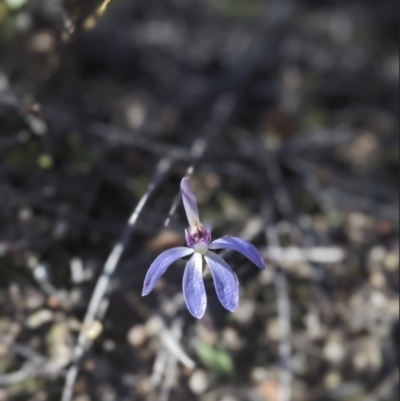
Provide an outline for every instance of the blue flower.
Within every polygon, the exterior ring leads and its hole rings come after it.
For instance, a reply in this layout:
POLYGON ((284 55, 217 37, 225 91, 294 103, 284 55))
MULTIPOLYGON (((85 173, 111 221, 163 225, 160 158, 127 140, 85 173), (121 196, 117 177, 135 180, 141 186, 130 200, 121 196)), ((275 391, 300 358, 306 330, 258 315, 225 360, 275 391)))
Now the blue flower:
POLYGON ((183 294, 189 312, 196 318, 200 319, 205 312, 207 301, 203 278, 203 270, 204 262, 208 265, 213 278, 217 295, 222 305, 231 312, 235 310, 238 304, 239 288, 236 276, 228 264, 219 256, 210 250, 225 249, 230 249, 240 252, 261 269, 265 269, 264 261, 258 250, 248 242, 236 237, 223 237, 212 241, 210 230, 200 222, 196 199, 191 186, 187 178, 183 178, 181 182, 181 190, 184 206, 189 223, 189 227, 185 230, 187 247, 178 247, 167 250, 158 256, 151 265, 145 278, 142 295, 144 296, 150 293, 169 266, 177 260, 186 256, 192 255, 186 266, 183 277, 183 294))

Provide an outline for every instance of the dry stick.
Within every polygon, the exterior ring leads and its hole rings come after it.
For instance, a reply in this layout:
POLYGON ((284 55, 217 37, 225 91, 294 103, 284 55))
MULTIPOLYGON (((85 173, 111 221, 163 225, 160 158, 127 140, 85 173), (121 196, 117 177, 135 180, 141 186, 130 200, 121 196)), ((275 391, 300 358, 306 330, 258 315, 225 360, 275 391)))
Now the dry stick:
MULTIPOLYGON (((309 325, 309 329, 313 327, 314 333, 318 335, 321 329, 321 320, 319 310, 318 308, 319 300, 323 294, 319 286, 319 281, 324 278, 321 274, 320 266, 323 260, 309 260, 311 265, 312 273, 310 281, 311 291, 312 295, 310 299, 310 304, 308 313, 314 326, 309 325)), ((299 225, 303 233, 303 241, 304 246, 311 250, 314 245, 316 244, 317 240, 313 232, 312 222, 310 216, 303 216, 297 220, 299 225)), ((341 260, 335 261, 332 260, 327 263, 334 263, 341 262, 344 258, 344 253, 343 251, 341 260)), ((329 252, 327 250, 324 255, 329 256, 329 252)))
POLYGON ((307 246, 301 247, 278 247, 270 246, 266 248, 266 253, 269 258, 280 263, 289 262, 296 262, 307 261, 311 263, 338 263, 344 260, 345 254, 344 250, 342 248, 333 246, 314 246, 311 244, 308 248, 307 246))
MULTIPOLYGON (((159 401, 168 401, 171 390, 178 372, 177 368, 177 364, 178 360, 175 354, 171 352, 169 352, 166 363, 166 367, 167 367, 160 393, 159 401)), ((181 318, 175 318, 173 322, 172 321, 171 333, 170 333, 174 343, 179 343, 182 336, 182 327, 183 323, 181 318)))
POLYGON ((17 371, 4 374, 0 374, 0 387, 6 386, 25 380, 30 377, 36 375, 40 375, 42 371, 42 366, 48 364, 47 359, 43 356, 35 351, 26 346, 21 344, 13 343, 11 339, 2 337, 0 337, 0 344, 8 347, 15 353, 29 360, 17 371))
MULTIPOLYGON (((286 276, 279 263, 275 263, 275 274, 274 281, 277 297, 277 302, 278 318, 281 331, 281 339, 279 345, 279 355, 281 368, 280 373, 280 401, 291 401, 291 396, 292 374, 290 365, 291 353, 291 346, 290 342, 291 332, 291 312, 287 281, 286 276)), ((273 188, 273 193, 276 206, 282 215, 289 219, 293 214, 293 209, 289 194, 283 183, 282 175, 274 152, 267 151, 262 160, 264 161, 267 174, 270 182, 273 188)), ((272 210, 267 210, 265 236, 270 247, 280 247, 279 238, 273 223, 273 214, 272 210)))
POLYGON ((28 362, 28 363, 24 364, 20 370, 5 374, 0 374, 0 388, 4 386, 5 387, 12 385, 12 384, 20 382, 25 380, 33 376, 33 375, 37 376, 39 373, 37 372, 38 368, 38 366, 32 364, 28 362))
MULTIPOLYGON (((149 198, 157 187, 161 182, 163 178, 169 170, 172 164, 170 158, 163 158, 158 163, 154 174, 145 194, 143 195, 129 219, 125 228, 119 241, 113 248, 111 253, 105 263, 102 273, 97 282, 86 313, 83 324, 83 328, 88 327, 91 323, 95 321, 99 308, 101 302, 107 290, 111 276, 114 272, 124 250, 128 243, 134 228, 136 222, 142 210, 149 198)), ((81 330, 78 337, 77 344, 74 350, 73 357, 73 363, 67 373, 66 381, 63 390, 61 401, 70 401, 73 394, 73 388, 79 369, 79 363, 85 351, 89 345, 89 341, 85 332, 81 330)))
MULTIPOLYGON (((175 357, 177 361, 181 362, 183 366, 189 369, 193 369, 195 366, 195 362, 188 356, 179 343, 174 332, 174 322, 172 325, 173 327, 169 330, 165 325, 161 316, 156 316, 160 342, 163 347, 159 347, 153 368, 151 379, 153 386, 156 387, 161 383, 168 360, 171 355, 175 357)), ((182 327, 182 319, 179 319, 180 325, 182 327)), ((175 320, 175 324, 177 324, 176 318, 175 320)))
POLYGON ((161 383, 163 375, 164 375, 165 367, 167 363, 168 356, 168 352, 165 348, 160 347, 157 352, 157 357, 156 355, 155 361, 153 365, 153 370, 151 378, 151 382, 154 388, 155 387, 156 387, 161 383))
POLYGON ((24 363, 20 370, 5 374, 0 374, 0 388, 4 386, 5 387, 15 384, 33 377, 37 377, 39 376, 48 378, 49 377, 55 377, 64 374, 66 365, 65 363, 57 363, 50 360, 47 360, 42 362, 30 361, 24 363))
POLYGON ((189 369, 193 369, 196 365, 194 361, 188 356, 179 343, 176 339, 173 333, 173 326, 170 330, 165 329, 160 333, 161 342, 167 351, 176 358, 176 360, 181 362, 183 366, 189 369))
MULTIPOLYGON (((191 150, 192 162, 190 166, 187 168, 185 176, 189 177, 192 175, 197 163, 201 158, 207 148, 209 142, 212 137, 216 136, 221 129, 223 124, 228 120, 232 113, 236 102, 234 96, 230 94, 222 94, 216 101, 212 110, 211 118, 205 126, 204 130, 206 133, 206 138, 199 137, 194 143, 191 150)), ((174 199, 164 224, 166 228, 170 223, 171 219, 180 203, 181 197, 179 191, 174 199)))
MULTIPOLYGON (((169 353, 175 356, 178 361, 182 363, 182 365, 189 369, 193 369, 195 367, 195 363, 186 353, 180 344, 174 339, 174 335, 172 334, 172 330, 167 328, 162 316, 156 315, 152 319, 162 347, 159 348, 157 357, 153 366, 153 371, 151 381, 155 387, 161 383, 167 356, 169 353)), ((178 299, 175 306, 176 310, 180 309, 183 299, 178 299)))
POLYGON ((187 149, 179 146, 148 139, 148 132, 144 129, 134 131, 133 136, 131 131, 124 130, 117 127, 113 127, 103 123, 91 123, 86 129, 89 134, 101 137, 110 143, 114 143, 120 145, 128 145, 159 156, 162 155, 174 160, 178 160, 186 162, 191 162, 191 156, 187 149))
MULTIPOLYGON (((292 374, 290 365, 291 351, 290 336, 291 338, 291 313, 290 302, 288 294, 288 287, 286 277, 284 272, 279 264, 275 264, 275 272, 274 281, 277 297, 277 305, 279 325, 281 329, 281 339, 279 345, 279 353, 281 369, 280 372, 280 401, 291 401, 291 392, 292 374)), ((279 246, 279 241, 277 233, 273 225, 267 225, 265 233, 268 243, 274 246, 279 246)))
POLYGON ((6 344, 17 354, 27 359, 20 369, 16 371, 4 374, 0 374, 0 387, 6 387, 11 385, 28 379, 28 378, 40 376, 45 377, 52 376, 56 376, 62 373, 65 367, 66 363, 59 363, 49 360, 40 354, 37 353, 33 350, 23 345, 9 342, 9 340, 0 338, 0 344, 6 344))

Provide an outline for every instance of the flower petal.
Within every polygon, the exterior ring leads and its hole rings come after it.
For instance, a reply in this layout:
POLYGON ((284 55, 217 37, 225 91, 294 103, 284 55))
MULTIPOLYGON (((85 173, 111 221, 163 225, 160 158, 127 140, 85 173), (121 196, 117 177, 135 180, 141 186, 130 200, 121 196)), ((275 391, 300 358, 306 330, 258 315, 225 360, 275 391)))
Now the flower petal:
POLYGON ((169 266, 177 260, 193 253, 193 249, 184 247, 177 247, 168 250, 159 255, 153 262, 150 267, 147 273, 144 281, 144 285, 142 293, 142 296, 144 296, 151 292, 154 287, 160 278, 165 272, 169 266))
POLYGON ((227 263, 218 255, 212 252, 208 251, 204 256, 212 274, 217 294, 221 303, 227 310, 231 311, 235 310, 238 304, 239 292, 237 277, 227 263))
POLYGON ((204 314, 206 308, 207 302, 206 294, 202 274, 203 260, 201 254, 195 253, 189 260, 184 271, 183 282, 183 293, 188 310, 195 318, 200 319, 204 314))
POLYGON ((209 249, 231 249, 237 251, 241 253, 251 261, 258 267, 263 270, 265 269, 265 264, 262 256, 258 250, 250 243, 246 241, 236 237, 223 237, 214 241, 209 245, 209 249))
POLYGON ((181 180, 181 191, 182 195, 183 203, 189 223, 192 227, 199 223, 199 214, 197 205, 197 201, 192 188, 190 184, 188 179, 186 177, 181 180))

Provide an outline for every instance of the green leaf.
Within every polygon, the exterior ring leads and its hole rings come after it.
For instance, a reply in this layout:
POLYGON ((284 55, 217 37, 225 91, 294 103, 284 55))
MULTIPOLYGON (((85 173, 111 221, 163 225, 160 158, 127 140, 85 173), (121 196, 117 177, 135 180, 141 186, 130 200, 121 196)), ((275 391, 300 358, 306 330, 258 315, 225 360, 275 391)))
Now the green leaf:
POLYGON ((227 352, 213 348, 205 344, 200 344, 197 348, 197 353, 200 359, 204 365, 217 375, 226 376, 233 374, 234 370, 234 363, 231 357, 227 352))
POLYGON ((52 168, 54 163, 53 160, 52 156, 48 154, 41 154, 38 158, 37 162, 38 162, 39 167, 43 169, 48 169, 52 168))
POLYGON ((5 0, 5 2, 8 6, 11 9, 15 10, 20 8, 28 1, 26 0, 5 0))

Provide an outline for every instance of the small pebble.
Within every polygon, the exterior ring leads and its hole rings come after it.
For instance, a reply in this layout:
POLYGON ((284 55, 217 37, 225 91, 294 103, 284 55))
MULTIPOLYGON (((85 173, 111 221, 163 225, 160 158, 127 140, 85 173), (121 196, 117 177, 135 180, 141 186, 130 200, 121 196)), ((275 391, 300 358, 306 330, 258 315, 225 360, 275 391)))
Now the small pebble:
POLYGON ((275 318, 271 319, 267 322, 267 336, 269 340, 274 341, 279 341, 282 337, 282 332, 280 324, 278 319, 275 318))
POLYGON ((248 299, 245 299, 241 300, 238 306, 232 315, 232 318, 239 323, 245 325, 249 324, 250 322, 253 318, 255 310, 255 305, 253 301, 248 299))
POLYGON ((161 318, 156 316, 149 318, 144 327, 146 331, 149 336, 153 336, 158 334, 163 327, 163 323, 161 318))
POLYGON ((209 380, 207 374, 202 370, 195 370, 191 376, 189 380, 189 386, 193 393, 197 394, 198 395, 202 394, 208 389, 209 385, 209 380))
POLYGON ((399 300, 398 297, 396 299, 390 300, 386 302, 386 309, 389 315, 398 319, 400 308, 399 300))
POLYGON ((323 354, 326 360, 333 364, 338 364, 340 363, 344 360, 345 356, 345 350, 343 345, 342 342, 339 337, 335 335, 331 335, 331 337, 326 344, 323 350, 323 354))
POLYGON ((88 372, 93 372, 95 370, 96 366, 95 362, 93 360, 89 359, 85 361, 83 365, 84 370, 88 372))
POLYGON ((108 339, 104 341, 102 345, 103 345, 103 349, 107 352, 111 352, 115 349, 116 345, 114 341, 110 339, 108 339))
POLYGON ((281 401, 280 390, 280 386, 279 382, 276 378, 272 377, 268 378, 262 382, 257 386, 257 393, 259 397, 263 400, 270 401, 281 401))
POLYGON ((254 367, 251 372, 251 380, 255 383, 260 383, 264 381, 268 378, 268 371, 266 368, 258 366, 259 367, 254 367))
POLYGON ((140 128, 143 124, 145 120, 146 116, 146 111, 144 107, 140 102, 136 101, 128 105, 126 109, 126 119, 128 124, 130 128, 135 129, 136 129, 140 128))
POLYGON ((130 329, 127 336, 128 342, 133 348, 139 347, 143 345, 147 339, 148 333, 145 326, 141 325, 136 325, 130 329))
POLYGON ((384 260, 384 266, 387 271, 392 272, 396 272, 399 268, 399 254, 397 253, 392 252, 387 254, 384 260))
POLYGON ((347 216, 346 227, 346 233, 349 241, 355 244, 361 244, 365 242, 369 239, 372 234, 372 230, 374 225, 374 219, 370 216, 360 213, 353 212, 347 216))
POLYGON ((78 284, 84 281, 84 266, 82 261, 80 258, 74 257, 70 262, 70 267, 72 282, 78 284))
POLYGON ((46 303, 49 308, 52 309, 60 309, 63 305, 63 303, 58 293, 53 295, 49 296, 46 303))
POLYGON ((381 272, 379 271, 374 271, 370 276, 370 281, 371 285, 377 288, 384 288, 386 284, 386 279, 385 275, 381 272))
POLYGON ((38 266, 39 262, 39 261, 36 255, 30 254, 28 254, 26 259, 26 263, 27 265, 30 269, 34 269, 38 266))
POLYGON ((31 28, 32 24, 32 19, 31 15, 27 12, 20 12, 16 15, 15 20, 15 25, 17 30, 21 32, 25 32, 29 30, 31 28))
POLYGON ((325 382, 325 386, 330 390, 332 390, 338 387, 342 381, 342 377, 341 376, 338 372, 334 371, 333 371, 326 374, 324 382, 325 382))
POLYGON ((28 114, 25 118, 26 121, 32 133, 33 133, 38 136, 42 136, 46 134, 48 129, 47 125, 45 121, 32 114, 28 114))
POLYGON ((354 369, 359 372, 370 371, 376 371, 380 369, 383 363, 381 350, 379 345, 377 341, 372 338, 366 337, 358 341, 356 345, 356 351, 352 361, 354 369))
POLYGON ((40 282, 45 281, 47 281, 48 278, 47 269, 44 265, 37 265, 34 270, 33 274, 36 280, 40 282))
POLYGON ((8 345, 3 343, 0 343, 0 356, 3 356, 8 354, 9 350, 10 349, 8 345))
POLYGON ((228 327, 229 328, 224 329, 222 335, 224 342, 230 350, 238 350, 242 348, 243 347, 243 343, 239 336, 237 331, 232 328, 228 327))
POLYGON ((31 42, 32 50, 37 53, 46 53, 50 51, 54 48, 55 42, 54 38, 50 32, 43 31, 38 33, 33 36, 31 42))
POLYGON ((214 330, 203 325, 198 324, 197 326, 198 336, 201 341, 202 342, 210 346, 214 346, 217 343, 218 339, 218 335, 217 331, 214 330))
POLYGON ((27 327, 31 329, 36 329, 43 325, 44 324, 50 322, 53 318, 54 315, 53 312, 47 309, 42 309, 32 314, 27 318, 26 323, 27 327))
POLYGON ((381 264, 385 257, 386 253, 386 249, 382 246, 374 246, 369 253, 368 258, 370 263, 374 265, 377 264, 381 264))
POLYGON ((136 388, 137 391, 139 395, 147 396, 153 389, 153 385, 149 377, 141 377, 137 379, 136 388))
POLYGON ((386 298, 384 294, 382 292, 378 291, 374 291, 371 293, 370 300, 371 304, 376 307, 378 308, 382 308, 385 304, 386 302, 386 298))
POLYGON ((259 283, 265 286, 270 285, 273 283, 274 277, 274 272, 272 268, 267 268, 259 273, 259 275, 258 279, 259 283))
POLYGON ((85 323, 82 327, 82 331, 88 340, 91 341, 95 340, 102 333, 103 329, 102 323, 101 322, 97 320, 93 320, 93 321, 85 323))
POLYGON ((319 317, 316 313, 311 313, 311 312, 307 314, 306 314, 304 318, 304 322, 306 326, 308 335, 311 340, 315 340, 320 338, 324 335, 324 331, 322 327, 321 328, 321 323, 319 317))
POLYGON ((40 292, 32 289, 30 289, 26 296, 25 305, 28 310, 34 310, 39 308, 42 307, 45 301, 45 297, 44 297, 43 293, 40 292))
POLYGON ((19 220, 23 222, 28 222, 32 219, 33 215, 33 213, 31 209, 27 208, 23 208, 19 210, 18 215, 19 220))

